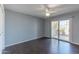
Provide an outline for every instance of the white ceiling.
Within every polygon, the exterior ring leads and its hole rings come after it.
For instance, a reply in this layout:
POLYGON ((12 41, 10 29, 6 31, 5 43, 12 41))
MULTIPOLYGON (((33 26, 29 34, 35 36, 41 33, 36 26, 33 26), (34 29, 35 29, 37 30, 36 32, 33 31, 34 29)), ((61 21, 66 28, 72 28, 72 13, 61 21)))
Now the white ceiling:
MULTIPOLYGON (((42 8, 42 4, 5 4, 4 7, 5 5, 5 9, 7 9, 18 12, 23 13, 25 14, 34 16, 42 18, 47 18, 45 15, 45 11, 43 7, 42 8)), ((60 5, 56 7, 51 7, 53 11, 54 10, 56 12, 52 12, 51 16, 50 17, 63 14, 66 13, 73 12, 74 11, 78 11, 79 9, 79 4, 63 4, 65 5, 60 5)))

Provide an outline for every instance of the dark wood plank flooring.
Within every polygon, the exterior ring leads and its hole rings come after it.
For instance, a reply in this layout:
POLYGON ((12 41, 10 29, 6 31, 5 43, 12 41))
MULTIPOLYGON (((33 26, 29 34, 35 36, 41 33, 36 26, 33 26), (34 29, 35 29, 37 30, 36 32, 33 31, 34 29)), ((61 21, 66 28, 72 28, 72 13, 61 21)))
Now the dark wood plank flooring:
POLYGON ((4 49, 3 54, 78 54, 79 52, 79 45, 72 44, 67 42, 61 41, 57 42, 59 41, 54 39, 40 38, 42 39, 33 40, 26 42, 15 45, 5 48, 5 51, 4 49))

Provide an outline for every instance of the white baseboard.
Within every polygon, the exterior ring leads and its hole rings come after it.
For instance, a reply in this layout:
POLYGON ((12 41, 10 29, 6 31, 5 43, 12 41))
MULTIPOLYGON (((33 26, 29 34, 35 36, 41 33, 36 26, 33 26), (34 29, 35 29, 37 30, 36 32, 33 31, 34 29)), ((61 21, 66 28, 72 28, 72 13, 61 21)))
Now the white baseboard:
POLYGON ((15 43, 5 46, 5 48, 13 45, 19 44, 25 42, 32 41, 30 40, 35 40, 39 38, 42 38, 40 37, 36 38, 38 37, 27 40, 15 43))
MULTIPOLYGON (((35 40, 42 37, 41 35, 40 37, 27 40, 19 42, 12 44, 5 46, 5 48, 13 45, 19 44, 25 42, 32 41, 30 40, 35 40)), ((71 42, 70 43, 74 44, 79 45, 79 43, 71 42)))
POLYGON ((73 42, 69 42, 73 44, 79 45, 79 43, 73 42))

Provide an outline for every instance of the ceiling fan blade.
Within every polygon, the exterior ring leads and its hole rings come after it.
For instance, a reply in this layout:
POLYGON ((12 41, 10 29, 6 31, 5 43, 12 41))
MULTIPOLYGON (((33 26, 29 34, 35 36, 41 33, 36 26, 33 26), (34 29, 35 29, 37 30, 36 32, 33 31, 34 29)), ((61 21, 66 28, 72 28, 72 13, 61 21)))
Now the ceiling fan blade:
POLYGON ((45 6, 43 5, 39 5, 41 6, 36 9, 38 10, 45 10, 45 6))

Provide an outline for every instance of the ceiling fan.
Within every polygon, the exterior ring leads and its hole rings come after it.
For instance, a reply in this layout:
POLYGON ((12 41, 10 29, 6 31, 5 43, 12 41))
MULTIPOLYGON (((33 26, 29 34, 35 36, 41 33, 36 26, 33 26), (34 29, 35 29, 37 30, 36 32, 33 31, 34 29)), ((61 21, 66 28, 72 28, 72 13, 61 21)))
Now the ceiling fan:
POLYGON ((49 17, 51 14, 52 13, 56 12, 56 8, 57 10, 58 8, 61 4, 42 4, 40 8, 39 9, 39 10, 43 10, 45 14, 45 16, 49 17))

